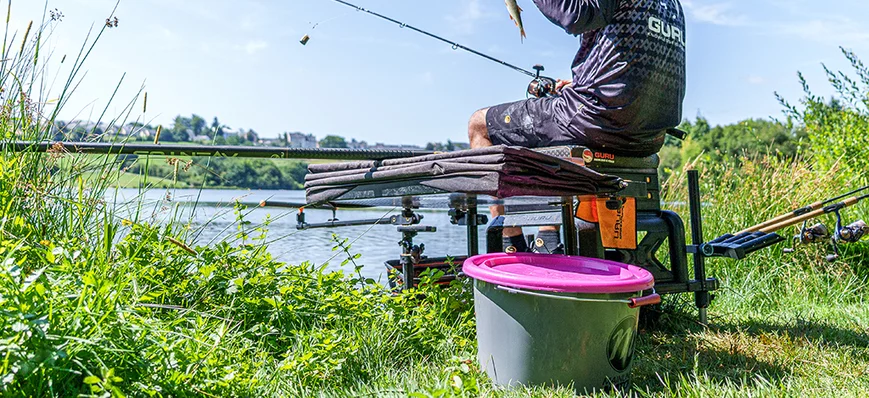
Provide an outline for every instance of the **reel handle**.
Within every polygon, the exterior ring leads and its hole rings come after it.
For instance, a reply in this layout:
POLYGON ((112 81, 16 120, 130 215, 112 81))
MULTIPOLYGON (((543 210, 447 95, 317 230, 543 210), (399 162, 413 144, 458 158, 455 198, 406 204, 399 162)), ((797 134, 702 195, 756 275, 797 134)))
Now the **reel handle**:
POLYGON ((543 65, 539 64, 535 64, 532 68, 533 69, 536 71, 538 79, 540 76, 541 72, 545 71, 545 67, 543 65))

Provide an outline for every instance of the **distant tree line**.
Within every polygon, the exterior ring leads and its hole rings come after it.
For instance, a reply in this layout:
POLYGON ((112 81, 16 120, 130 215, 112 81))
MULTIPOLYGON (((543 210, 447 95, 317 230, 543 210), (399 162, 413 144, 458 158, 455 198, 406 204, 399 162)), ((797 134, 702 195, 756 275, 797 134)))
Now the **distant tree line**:
POLYGON ((194 114, 190 118, 178 115, 174 120, 171 128, 163 128, 160 137, 160 141, 171 142, 178 142, 191 141, 198 137, 208 138, 208 144, 219 145, 252 145, 256 143, 260 136, 252 129, 248 130, 240 129, 236 131, 220 123, 218 118, 214 117, 210 124, 201 116, 194 114))
POLYGON ((147 161, 142 157, 130 155, 124 158, 121 165, 127 172, 178 181, 194 187, 214 187, 283 190, 294 190, 303 188, 307 167, 306 162, 288 160, 228 158, 202 158, 198 157, 183 159, 151 159, 147 161))
POLYGON ((436 151, 447 151, 447 152, 456 150, 455 144, 451 140, 447 140, 445 144, 438 142, 429 142, 426 146, 425 150, 436 151))
POLYGON ((326 135, 323 139, 319 140, 318 144, 320 148, 347 148, 348 144, 345 138, 340 136, 334 135, 326 135))
MULTIPOLYGON (((133 155, 123 158, 122 166, 127 172, 178 181, 191 186, 196 186, 260 189, 279 189, 292 190, 302 188, 308 164, 299 161, 229 158, 194 158, 162 160, 152 159, 147 162, 142 158, 133 155)), ((158 142, 186 142, 194 140, 212 145, 254 145, 259 138, 255 130, 233 130, 221 123, 215 116, 209 124, 202 116, 194 114, 190 117, 176 116, 172 127, 162 128, 158 142)), ((155 133, 157 129, 150 125, 134 124, 134 126, 155 133)), ((152 135, 134 135, 131 139, 154 140, 152 135)))
POLYGON ((661 159, 661 173, 665 176, 700 157, 707 162, 717 163, 736 161, 759 154, 792 158, 798 154, 801 146, 806 144, 807 136, 805 129, 789 121, 785 122, 759 119, 749 119, 723 126, 711 126, 706 118, 698 117, 693 121, 685 121, 679 128, 688 133, 687 139, 682 141, 670 136, 666 137, 665 144, 660 153, 661 159))

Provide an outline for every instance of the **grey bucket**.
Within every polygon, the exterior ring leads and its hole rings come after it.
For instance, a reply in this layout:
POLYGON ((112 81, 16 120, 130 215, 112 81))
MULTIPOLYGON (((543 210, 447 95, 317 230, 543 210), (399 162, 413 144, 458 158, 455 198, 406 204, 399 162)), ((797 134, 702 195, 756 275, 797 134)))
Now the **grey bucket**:
POLYGON ((640 306, 661 302, 657 294, 639 298, 641 291, 621 293, 559 293, 503 286, 474 278, 474 294, 477 325, 478 359, 485 372, 499 385, 531 385, 572 386, 578 394, 617 389, 621 390, 630 386, 632 366, 640 306))
POLYGON ((474 279, 474 306, 477 316, 478 359, 488 375, 499 385, 572 385, 579 394, 615 388, 622 389, 630 384, 640 306, 658 303, 662 300, 653 290, 655 282, 650 272, 640 267, 604 260, 583 257, 524 253, 509 254, 494 253, 470 257, 462 266, 463 272, 474 279), (649 296, 639 297, 645 291, 653 291, 649 296))

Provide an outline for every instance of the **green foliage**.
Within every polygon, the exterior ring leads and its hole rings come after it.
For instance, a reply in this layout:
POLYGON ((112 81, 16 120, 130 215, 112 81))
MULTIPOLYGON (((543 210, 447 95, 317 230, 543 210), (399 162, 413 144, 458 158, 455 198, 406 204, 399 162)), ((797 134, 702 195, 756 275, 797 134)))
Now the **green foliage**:
POLYGON ((758 119, 745 120, 732 125, 709 127, 705 120, 698 119, 696 126, 686 121, 687 128, 691 133, 688 140, 683 144, 683 163, 698 156, 702 153, 706 160, 713 163, 755 154, 783 156, 787 158, 792 158, 797 154, 799 141, 804 137, 803 133, 791 124, 783 124, 776 122, 758 119))
POLYGON ((729 125, 712 127, 705 118, 699 117, 693 122, 685 121, 679 128, 688 133, 688 138, 683 142, 668 136, 660 155, 662 159, 661 173, 667 177, 675 170, 679 170, 682 166, 690 163, 700 157, 707 163, 714 163, 740 161, 746 157, 759 154, 794 158, 800 150, 801 142, 806 138, 804 130, 789 122, 785 124, 778 122, 759 119, 750 119, 729 125))
POLYGON ((424 149, 432 151, 455 151, 455 144, 451 140, 447 140, 446 144, 438 142, 429 142, 424 149))
POLYGON ((345 138, 339 136, 333 135, 328 135, 319 141, 319 146, 322 148, 347 148, 348 146, 345 138))
POLYGON ((853 52, 842 48, 843 53, 853 67, 856 79, 845 72, 834 72, 824 66, 829 81, 835 90, 838 96, 828 100, 813 94, 804 77, 800 73, 799 78, 806 96, 801 99, 799 107, 790 104, 779 95, 779 99, 786 108, 788 114, 803 124, 809 136, 814 158, 822 167, 829 168, 834 165, 846 172, 865 176, 869 170, 869 70, 853 52))
POLYGON ((440 275, 431 275, 416 292, 390 295, 369 281, 306 264, 289 266, 272 261, 264 246, 219 244, 212 247, 187 248, 177 243, 171 228, 130 224, 124 238, 108 251, 66 248, 49 244, 43 250, 6 240, 0 248, 5 260, 0 275, 0 308, 4 309, 0 332, 7 361, 0 371, 3 389, 26 395, 41 395, 39 391, 54 391, 62 396, 81 392, 138 395, 260 395, 261 389, 278 380, 294 381, 282 389, 285 395, 296 395, 376 378, 379 370, 370 366, 386 364, 401 368, 424 358, 447 357, 457 349, 472 349, 473 314, 466 286, 459 284, 445 289, 432 282, 440 275), (26 270, 27 258, 40 258, 45 268, 26 270))
POLYGON ((304 177, 307 172, 307 164, 300 161, 257 159, 215 158, 192 158, 188 160, 183 160, 172 158, 168 159, 150 160, 144 157, 140 157, 135 159, 125 158, 122 167, 125 172, 163 178, 184 183, 190 186, 227 187, 254 189, 283 189, 287 190, 302 189, 304 182, 304 177))

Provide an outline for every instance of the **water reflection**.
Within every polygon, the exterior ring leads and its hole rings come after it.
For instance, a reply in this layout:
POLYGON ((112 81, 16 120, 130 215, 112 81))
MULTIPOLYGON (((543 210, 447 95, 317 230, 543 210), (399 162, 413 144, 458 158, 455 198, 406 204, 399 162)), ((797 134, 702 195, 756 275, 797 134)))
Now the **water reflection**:
MULTIPOLYGON (((141 193, 138 189, 119 189, 109 192, 108 200, 115 202, 120 216, 160 224, 174 217, 190 226, 195 244, 205 245, 225 240, 238 243, 239 224, 233 206, 237 201, 250 207, 244 212, 245 227, 252 238, 261 234, 254 229, 267 221, 269 251, 278 260, 292 265, 308 261, 318 264, 329 263, 329 268, 337 269, 346 256, 339 251, 334 251, 333 233, 350 240, 351 252, 363 254, 357 263, 364 266, 363 275, 386 283, 384 262, 400 257, 399 234, 391 225, 359 226, 298 231, 296 227, 296 209, 260 208, 259 203, 264 200, 304 203, 304 191, 189 190, 185 189, 160 190, 155 188, 141 193)), ((425 243, 427 255, 434 257, 466 255, 467 251, 465 227, 451 225, 446 210, 422 210, 424 224, 436 226, 439 232, 419 234, 416 241, 425 243)), ((399 208, 371 208, 339 210, 338 218, 343 220, 376 218, 399 213, 399 208)), ((328 222, 333 212, 325 210, 306 210, 307 223, 328 222)))

